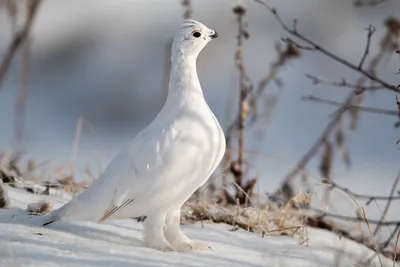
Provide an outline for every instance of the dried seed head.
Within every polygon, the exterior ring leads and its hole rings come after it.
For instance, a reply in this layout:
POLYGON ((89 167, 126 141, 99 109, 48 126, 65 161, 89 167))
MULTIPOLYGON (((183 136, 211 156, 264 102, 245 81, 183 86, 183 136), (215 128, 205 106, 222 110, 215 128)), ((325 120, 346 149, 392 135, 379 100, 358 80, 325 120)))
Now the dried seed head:
POLYGON ((331 143, 327 140, 326 139, 325 146, 325 150, 323 156, 322 156, 319 168, 322 176, 325 179, 330 180, 330 177, 332 168, 333 154, 332 147, 331 143))
MULTIPOLYGON (((358 118, 359 120, 360 109, 356 107, 351 109, 350 109, 349 113, 350 117, 350 127, 351 133, 354 133, 357 128, 358 118)), ((355 99, 354 104, 356 106, 362 106, 362 105, 364 101, 364 95, 362 94, 357 94, 355 99)))
POLYGON ((388 29, 390 32, 390 33, 398 35, 399 33, 400 35, 400 21, 397 19, 393 17, 389 17, 386 21, 385 24, 388 29))
POLYGON ((292 43, 288 42, 287 45, 285 53, 288 58, 292 58, 300 56, 300 53, 298 47, 296 46, 292 43))
POLYGON ((236 15, 241 16, 245 15, 246 11, 246 7, 243 4, 239 3, 235 5, 232 10, 233 10, 233 11, 236 15))
POLYGON ((339 155, 342 159, 348 168, 351 164, 350 158, 345 145, 345 136, 343 128, 342 117, 341 115, 339 118, 337 131, 336 132, 336 139, 335 137, 336 144, 338 148, 339 155))
POLYGON ((42 201, 39 211, 40 214, 46 214, 50 213, 53 209, 53 205, 51 203, 44 201, 43 203, 42 201))
POLYGON ((385 22, 385 27, 386 25, 387 30, 386 34, 379 44, 381 44, 381 48, 384 52, 388 52, 391 53, 397 50, 399 50, 400 44, 400 21, 397 19, 393 17, 389 17, 385 22))

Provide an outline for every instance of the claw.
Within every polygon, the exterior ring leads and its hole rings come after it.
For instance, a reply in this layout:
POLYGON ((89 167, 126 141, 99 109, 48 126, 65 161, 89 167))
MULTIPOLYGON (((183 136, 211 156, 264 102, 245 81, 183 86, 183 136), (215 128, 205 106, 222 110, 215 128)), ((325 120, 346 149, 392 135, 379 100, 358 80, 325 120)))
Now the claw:
POLYGON ((193 249, 196 250, 213 250, 213 248, 209 245, 205 244, 207 243, 197 242, 192 242, 190 243, 193 249))
POLYGON ((174 247, 174 250, 180 252, 188 252, 192 250, 193 250, 193 248, 191 244, 187 243, 181 243, 174 247))
POLYGON ((177 245, 174 246, 174 250, 180 252, 188 252, 194 250, 212 250, 214 249, 210 246, 204 243, 198 242, 191 242, 189 243, 181 243, 177 245))

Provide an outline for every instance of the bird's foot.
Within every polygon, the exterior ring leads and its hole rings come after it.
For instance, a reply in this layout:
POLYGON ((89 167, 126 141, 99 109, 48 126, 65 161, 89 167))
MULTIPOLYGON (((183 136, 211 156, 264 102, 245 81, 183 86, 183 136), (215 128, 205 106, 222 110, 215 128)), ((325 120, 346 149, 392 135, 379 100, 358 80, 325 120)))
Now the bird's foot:
POLYGON ((191 242, 190 245, 191 245, 193 250, 213 250, 213 248, 209 245, 205 243, 199 242, 191 242))
POLYGON ((174 250, 174 251, 181 252, 188 252, 192 250, 193 249, 191 245, 192 244, 186 243, 181 243, 177 244, 173 246, 174 250))
POLYGON ((151 242, 147 241, 146 244, 147 247, 155 249, 161 251, 165 252, 169 252, 174 251, 174 249, 169 242, 165 241, 166 242, 151 242))
POLYGON ((190 242, 186 243, 180 243, 173 246, 173 248, 175 251, 182 252, 188 252, 194 250, 213 250, 212 247, 204 243, 198 242, 190 242))

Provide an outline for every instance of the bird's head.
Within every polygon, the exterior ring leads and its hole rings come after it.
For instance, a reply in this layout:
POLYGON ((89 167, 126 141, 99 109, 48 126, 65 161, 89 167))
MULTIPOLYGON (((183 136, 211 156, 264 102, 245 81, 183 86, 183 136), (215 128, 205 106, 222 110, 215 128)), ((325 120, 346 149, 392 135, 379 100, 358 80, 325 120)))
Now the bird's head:
POLYGON ((188 19, 181 25, 179 33, 174 37, 173 48, 174 52, 181 54, 184 56, 194 56, 196 57, 207 44, 209 42, 214 38, 218 37, 218 33, 215 31, 210 29, 203 24, 197 21, 190 19, 188 19))

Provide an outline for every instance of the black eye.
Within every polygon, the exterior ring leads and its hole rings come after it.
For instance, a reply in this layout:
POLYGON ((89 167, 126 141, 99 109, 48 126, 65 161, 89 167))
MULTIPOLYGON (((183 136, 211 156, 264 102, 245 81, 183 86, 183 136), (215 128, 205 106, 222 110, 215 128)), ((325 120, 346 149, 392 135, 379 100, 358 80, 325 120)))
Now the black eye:
POLYGON ((201 33, 199 32, 194 32, 193 35, 195 38, 199 38, 201 35, 201 33))

